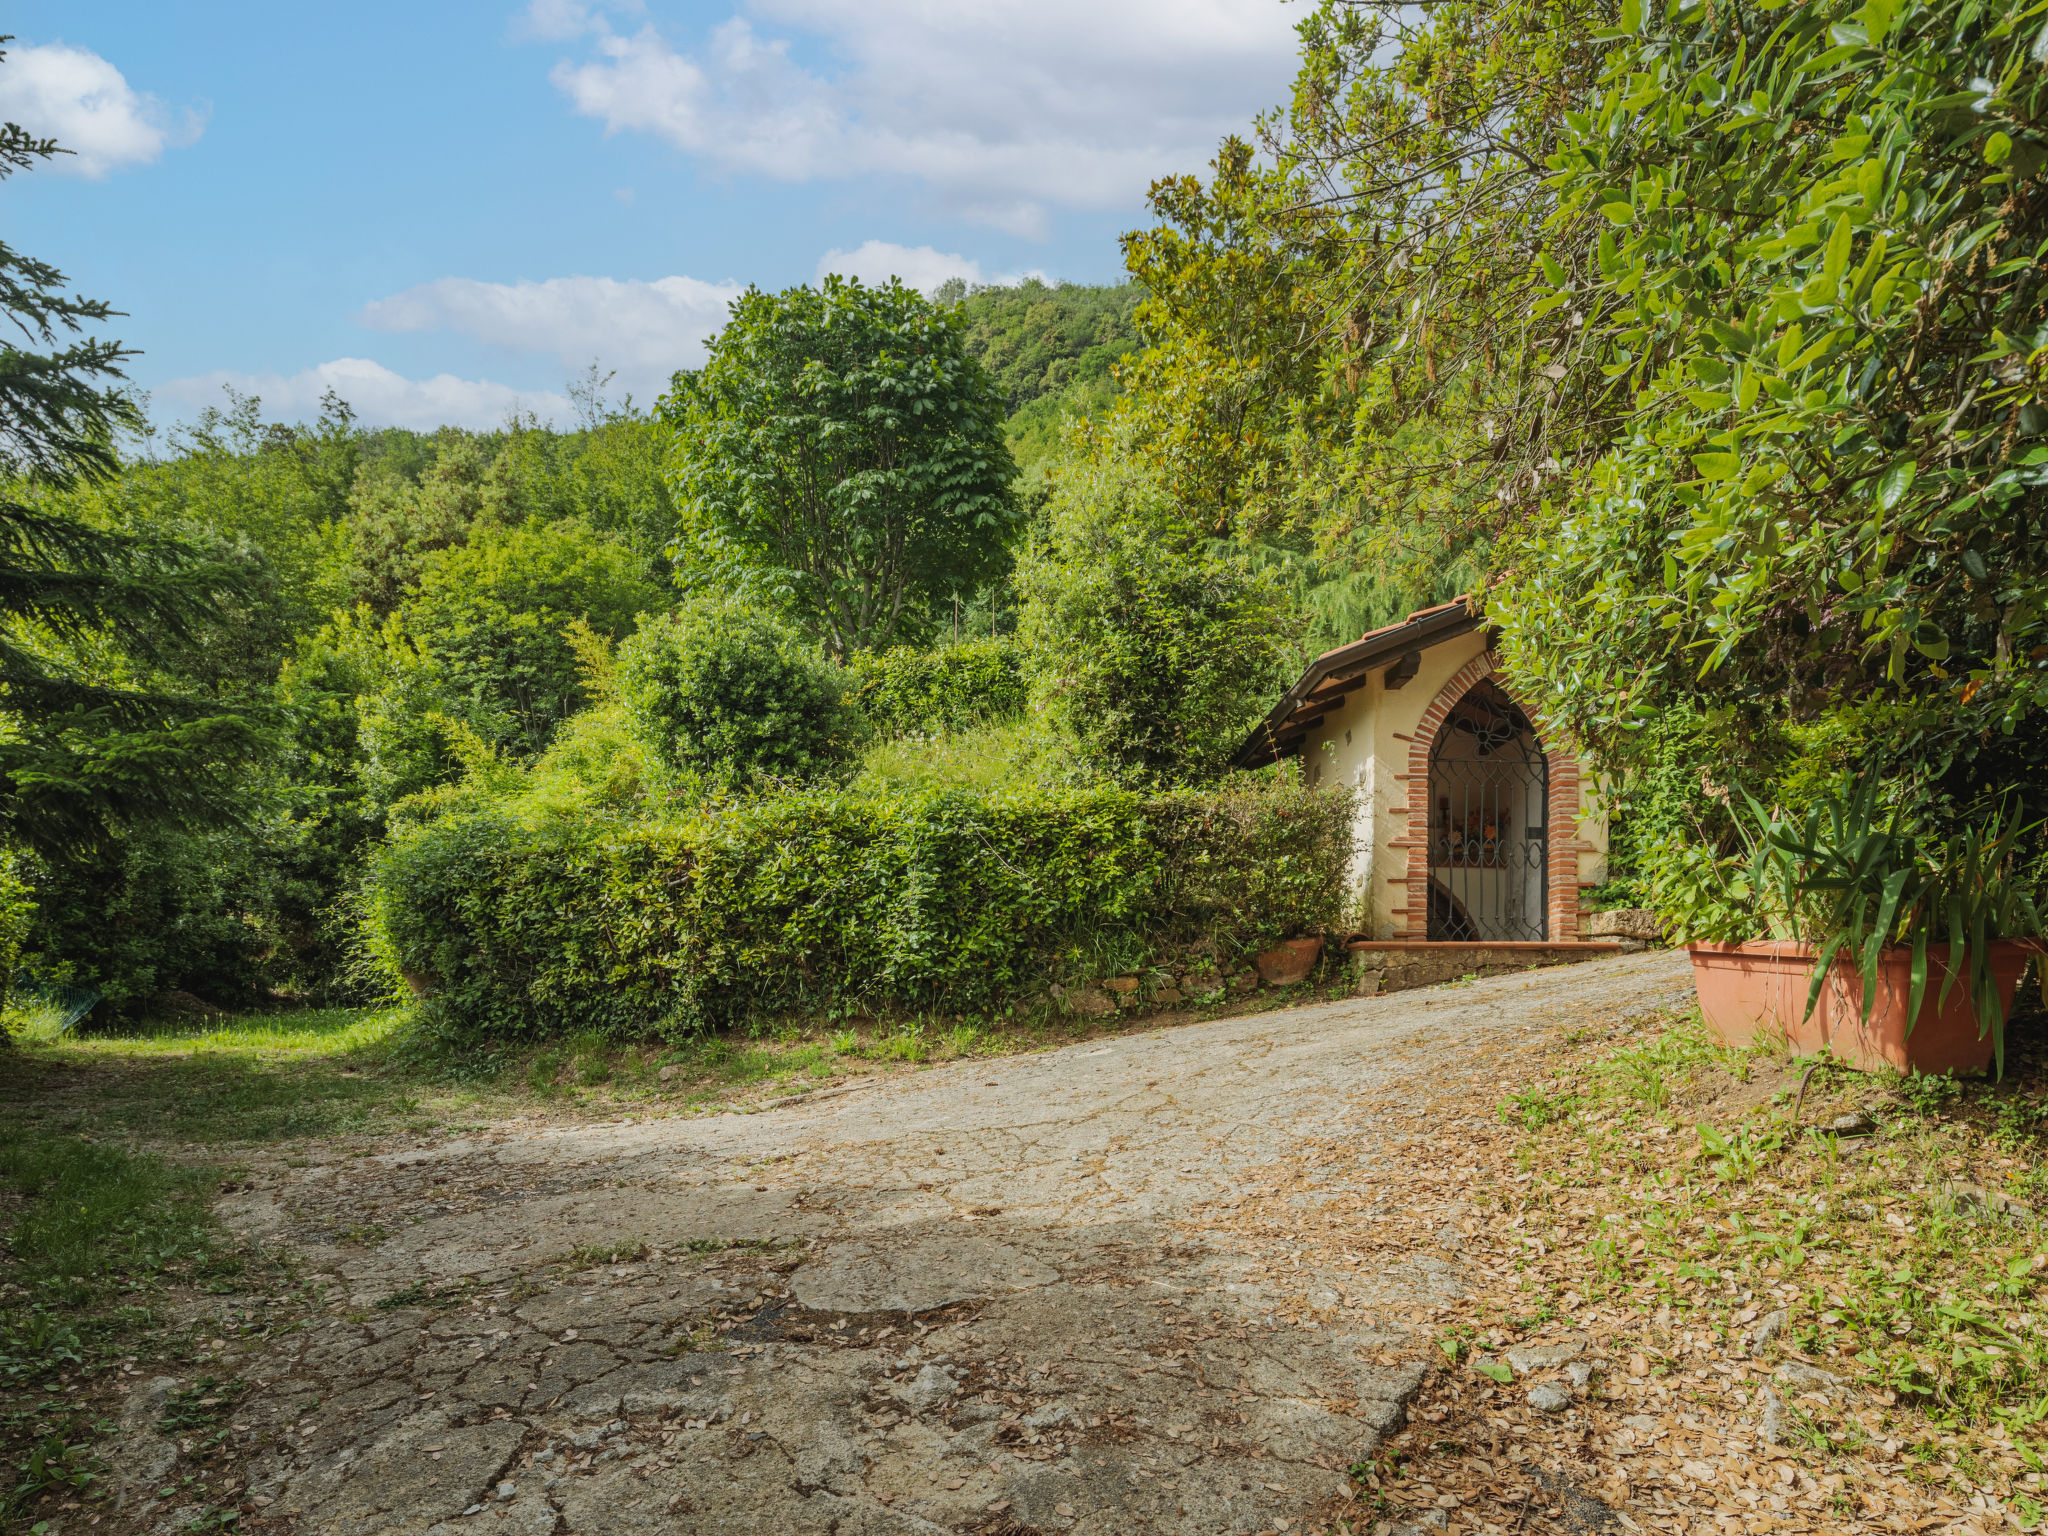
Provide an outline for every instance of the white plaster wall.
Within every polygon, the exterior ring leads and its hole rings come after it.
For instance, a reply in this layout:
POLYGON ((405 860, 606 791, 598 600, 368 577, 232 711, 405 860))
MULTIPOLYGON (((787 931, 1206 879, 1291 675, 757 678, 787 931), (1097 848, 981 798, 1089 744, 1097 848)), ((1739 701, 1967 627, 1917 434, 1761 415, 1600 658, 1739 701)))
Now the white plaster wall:
POLYGON ((1362 895, 1369 890, 1379 824, 1373 808, 1391 788, 1399 790, 1374 752, 1374 721, 1380 689, 1376 679, 1347 696, 1305 740, 1301 756, 1301 772, 1312 787, 1348 786, 1356 792, 1358 809, 1353 822, 1353 854, 1349 882, 1361 898, 1349 920, 1363 927, 1370 921, 1362 895))
POLYGON ((1607 878, 1609 846, 1609 827, 1600 792, 1604 786, 1590 766, 1582 763, 1581 780, 1581 808, 1578 826, 1578 836, 1592 847, 1581 851, 1579 861, 1581 887, 1604 883, 1607 878))

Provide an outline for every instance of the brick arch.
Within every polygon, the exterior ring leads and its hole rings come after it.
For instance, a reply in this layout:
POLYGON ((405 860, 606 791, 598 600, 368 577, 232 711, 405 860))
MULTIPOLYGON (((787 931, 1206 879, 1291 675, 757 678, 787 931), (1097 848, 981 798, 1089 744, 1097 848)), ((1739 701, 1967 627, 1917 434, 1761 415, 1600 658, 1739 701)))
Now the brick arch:
MULTIPOLYGON (((1529 708, 1506 684, 1497 652, 1489 649, 1472 659, 1445 683, 1421 718, 1409 743, 1407 811, 1406 938, 1426 940, 1429 905, 1428 857, 1432 808, 1428 789, 1430 757, 1440 731, 1456 703, 1478 682, 1490 678, 1525 710, 1541 742, 1555 738, 1538 711, 1529 708)), ((1546 820, 1547 856, 1546 940, 1553 942, 1578 940, 1579 910, 1579 855, 1593 846, 1576 835, 1581 802, 1579 764, 1573 753, 1561 749, 1544 751, 1547 768, 1546 820)))

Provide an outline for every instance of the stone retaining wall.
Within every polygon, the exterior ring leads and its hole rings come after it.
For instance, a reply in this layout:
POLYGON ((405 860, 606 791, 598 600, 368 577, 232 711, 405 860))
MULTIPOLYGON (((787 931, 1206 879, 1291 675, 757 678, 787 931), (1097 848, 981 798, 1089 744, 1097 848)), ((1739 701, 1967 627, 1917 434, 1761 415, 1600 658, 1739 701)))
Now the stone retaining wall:
POLYGON ((1347 946, 1348 964, 1357 994, 1363 996, 1438 984, 1474 976, 1489 976, 1616 955, 1632 947, 1619 942, 1479 943, 1390 941, 1356 941, 1347 946))

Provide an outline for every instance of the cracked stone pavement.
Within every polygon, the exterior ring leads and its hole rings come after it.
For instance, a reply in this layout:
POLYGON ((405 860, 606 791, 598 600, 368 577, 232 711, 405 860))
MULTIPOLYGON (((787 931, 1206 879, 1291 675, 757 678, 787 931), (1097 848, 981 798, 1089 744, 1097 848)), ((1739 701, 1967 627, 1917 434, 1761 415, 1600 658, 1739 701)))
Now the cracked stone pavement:
MULTIPOLYGON (((1423 1377, 1429 1336, 1409 1315, 1463 1294, 1457 1258, 1417 1250, 1328 1277, 1297 1273, 1322 1308, 1284 1316, 1271 1272, 1189 1221, 1226 1211, 1259 1169, 1307 1136, 1386 1139, 1413 1084, 1493 1071, 1488 1045, 1559 1016, 1668 1002, 1687 980, 1684 957, 1653 953, 1466 984, 1171 1027, 1034 1054, 959 1062, 762 1112, 558 1128, 502 1123, 466 1140, 296 1168, 269 1166, 221 1209, 248 1236, 292 1249, 337 1301, 327 1314, 207 1367, 252 1383, 228 1430, 248 1448, 243 1528, 345 1536, 671 1532, 907 1536, 940 1532, 1217 1533, 1278 1531, 1347 1488, 1343 1472, 1397 1425, 1423 1377)), ((151 1501, 175 1448, 153 1435, 168 1380, 138 1386, 117 1455, 129 1516, 174 1531, 190 1513, 151 1501)), ((1320 1193, 1370 1197, 1374 1160, 1320 1193)))

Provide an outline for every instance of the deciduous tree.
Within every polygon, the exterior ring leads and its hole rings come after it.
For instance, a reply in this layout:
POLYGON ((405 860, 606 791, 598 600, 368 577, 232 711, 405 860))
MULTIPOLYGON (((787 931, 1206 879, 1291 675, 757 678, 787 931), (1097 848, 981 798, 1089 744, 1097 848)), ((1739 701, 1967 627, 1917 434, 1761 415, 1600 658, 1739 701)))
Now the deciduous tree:
POLYGON ((834 276, 820 287, 743 294, 700 371, 679 373, 662 409, 674 431, 672 476, 686 532, 674 551, 686 582, 740 590, 787 609, 838 658, 925 637, 935 604, 955 594, 969 595, 1003 568, 1018 514, 1010 486, 1016 470, 1004 440, 1001 403, 985 371, 963 344, 961 319, 894 281, 875 289, 834 276))

